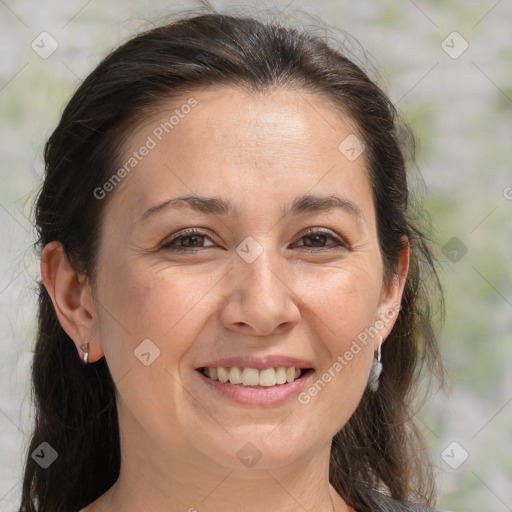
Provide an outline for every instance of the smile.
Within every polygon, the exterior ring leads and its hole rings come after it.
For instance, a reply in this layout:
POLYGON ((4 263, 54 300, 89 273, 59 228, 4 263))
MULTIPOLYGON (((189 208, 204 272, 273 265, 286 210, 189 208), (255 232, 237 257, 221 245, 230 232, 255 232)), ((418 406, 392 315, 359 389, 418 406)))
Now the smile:
POLYGON ((235 367, 200 367, 194 372, 209 392, 218 399, 239 405, 255 407, 256 406, 265 407, 278 406, 296 398, 309 384, 315 373, 314 368, 282 367, 272 367, 259 370, 251 367, 235 367))

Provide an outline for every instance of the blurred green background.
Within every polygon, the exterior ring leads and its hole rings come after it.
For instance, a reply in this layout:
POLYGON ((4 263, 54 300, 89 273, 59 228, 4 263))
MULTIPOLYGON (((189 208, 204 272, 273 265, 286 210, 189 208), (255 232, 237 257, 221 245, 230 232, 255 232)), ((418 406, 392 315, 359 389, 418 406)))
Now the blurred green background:
MULTIPOLYGON (((441 274, 446 296, 446 321, 441 334, 441 345, 449 377, 449 394, 432 396, 417 415, 437 470, 439 506, 450 510, 500 512, 512 510, 512 256, 512 30, 512 2, 504 0, 455 2, 398 0, 346 2, 337 0, 297 1, 288 2, 211 2, 215 8, 225 13, 256 13, 264 8, 284 9, 283 16, 293 24, 309 26, 309 18, 302 19, 298 10, 306 11, 351 34, 359 41, 378 71, 379 81, 417 136, 416 162, 425 186, 413 174, 418 196, 430 213, 433 227, 432 239, 442 265, 441 274)), ((35 280, 38 275, 38 263, 33 250, 34 235, 30 220, 32 201, 42 173, 42 149, 72 91, 111 48, 159 18, 178 11, 198 7, 197 2, 71 0, 67 2, 1 0, 0 5, 0 142, 1 148, 0 243, 0 510, 14 510, 19 497, 23 455, 32 423, 28 375, 35 332, 35 280)), ((352 50, 369 66, 356 44, 352 50)))

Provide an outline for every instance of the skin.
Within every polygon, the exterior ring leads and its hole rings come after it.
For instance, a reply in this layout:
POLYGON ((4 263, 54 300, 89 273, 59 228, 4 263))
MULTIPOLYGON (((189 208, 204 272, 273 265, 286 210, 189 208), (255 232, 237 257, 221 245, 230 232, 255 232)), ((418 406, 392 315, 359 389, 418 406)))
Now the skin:
MULTIPOLYGON (((363 154, 352 162, 338 150, 339 143, 355 131, 353 121, 339 115, 325 99, 289 88, 258 95, 230 87, 195 92, 198 105, 166 136, 110 194, 103 219, 97 278, 93 284, 70 267, 59 243, 53 242, 43 250, 42 277, 63 327, 73 340, 82 359, 81 345, 89 341, 91 363, 105 356, 116 385, 122 448, 121 475, 115 485, 84 511, 248 511, 275 510, 344 511, 351 510, 328 482, 330 440, 354 412, 366 386, 373 357, 381 338, 377 335, 306 405, 295 399, 274 407, 239 406, 214 394, 197 377, 195 370, 204 361, 228 356, 283 354, 312 361, 316 379, 347 351, 357 336, 400 302, 408 266, 408 249, 404 249, 394 280, 385 287, 376 231, 375 212, 363 154), (200 213, 187 208, 165 209, 142 222, 136 221, 149 207, 184 193, 219 197, 232 202, 238 211, 235 216, 200 213), (360 217, 340 208, 283 216, 284 208, 301 194, 338 195, 360 208, 360 217), (182 255, 160 247, 166 239, 184 228, 200 227, 208 236, 177 241, 191 252, 182 255), (132 352, 146 338, 160 349, 160 356, 146 367, 132 352), (240 257, 235 250, 249 235, 259 243, 263 252, 250 264, 240 257), (263 456, 253 468, 244 467, 236 453, 250 441, 263 456), (307 227, 325 231, 334 238, 304 238, 307 227), (339 245, 335 237, 341 237, 347 246, 339 245)), ((124 147, 126 158, 143 145, 155 126, 181 103, 175 101, 159 116, 134 129, 124 147)), ((385 340, 396 318, 386 320, 380 333, 385 340)))

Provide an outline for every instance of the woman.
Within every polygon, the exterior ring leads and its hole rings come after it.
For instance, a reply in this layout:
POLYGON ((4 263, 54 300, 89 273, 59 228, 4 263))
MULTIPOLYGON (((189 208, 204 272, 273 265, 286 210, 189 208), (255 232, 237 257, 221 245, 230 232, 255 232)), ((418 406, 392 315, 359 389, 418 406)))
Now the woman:
POLYGON ((36 206, 41 252, 40 327, 32 369, 37 415, 26 464, 21 511, 296 511, 347 511, 430 510, 435 498, 426 447, 412 421, 411 404, 422 363, 441 376, 441 363, 431 320, 425 282, 438 286, 434 263, 423 234, 409 221, 406 167, 393 105, 358 66, 313 35, 249 18, 207 14, 191 16, 137 36, 114 51, 89 75, 71 99, 45 148, 46 176, 36 206))

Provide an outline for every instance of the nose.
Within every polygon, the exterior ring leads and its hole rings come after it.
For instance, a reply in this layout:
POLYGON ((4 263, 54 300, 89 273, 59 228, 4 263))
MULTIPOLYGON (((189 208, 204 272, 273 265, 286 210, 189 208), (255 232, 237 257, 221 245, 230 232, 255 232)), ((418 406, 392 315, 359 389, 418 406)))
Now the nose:
POLYGON ((264 250, 262 254, 252 262, 248 263, 241 258, 237 260, 234 267, 230 273, 228 295, 221 307, 220 316, 221 321, 226 329, 248 336, 261 337, 268 337, 274 335, 281 335, 299 322, 300 318, 299 299, 293 289, 293 272, 283 263, 277 262, 277 257, 272 259, 268 256, 269 250, 264 250))

